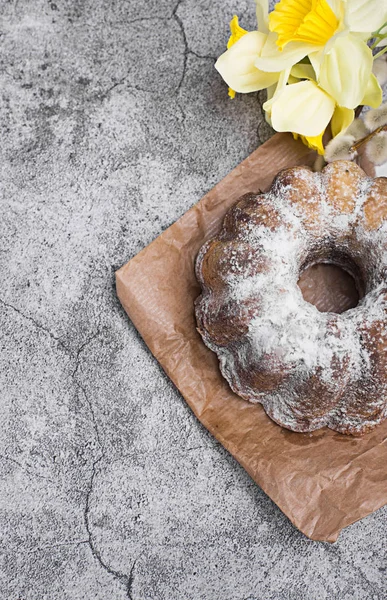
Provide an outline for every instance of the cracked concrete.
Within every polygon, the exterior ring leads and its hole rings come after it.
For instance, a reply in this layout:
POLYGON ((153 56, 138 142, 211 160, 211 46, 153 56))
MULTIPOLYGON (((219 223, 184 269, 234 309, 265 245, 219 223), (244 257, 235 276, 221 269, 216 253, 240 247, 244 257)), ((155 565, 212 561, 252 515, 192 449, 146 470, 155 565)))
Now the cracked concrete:
POLYGON ((6 600, 125 600, 247 600, 384 599, 387 595, 384 509, 346 530, 334 547, 306 540, 197 421, 147 350, 116 299, 113 272, 157 236, 272 133, 262 118, 262 93, 228 100, 227 90, 212 65, 227 42, 227 21, 237 12, 246 28, 255 26, 253 0, 148 0, 144 3, 103 0, 13 0, 1 3, 0 70, 1 175, 0 266, 2 281, 0 296, 0 426, 0 598, 6 600))

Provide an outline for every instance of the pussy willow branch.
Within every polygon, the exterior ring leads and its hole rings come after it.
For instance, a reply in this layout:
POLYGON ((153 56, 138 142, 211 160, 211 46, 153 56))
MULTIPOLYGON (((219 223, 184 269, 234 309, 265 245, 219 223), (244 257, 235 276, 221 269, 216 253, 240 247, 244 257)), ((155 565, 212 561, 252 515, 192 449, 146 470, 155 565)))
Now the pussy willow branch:
POLYGON ((363 138, 359 140, 354 144, 351 146, 350 151, 354 153, 358 151, 361 146, 367 143, 376 135, 381 132, 387 132, 387 125, 383 125, 378 128, 363 138))

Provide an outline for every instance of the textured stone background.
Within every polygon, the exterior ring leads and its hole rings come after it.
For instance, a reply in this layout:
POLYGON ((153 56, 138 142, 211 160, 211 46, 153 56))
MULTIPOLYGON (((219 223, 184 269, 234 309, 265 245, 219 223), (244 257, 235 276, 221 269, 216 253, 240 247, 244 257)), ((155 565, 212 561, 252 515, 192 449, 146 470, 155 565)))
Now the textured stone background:
POLYGON ((0 472, 0 598, 6 600, 158 600, 383 599, 387 597, 385 526, 387 513, 384 509, 344 531, 336 546, 311 542, 300 533, 199 424, 148 351, 121 308, 115 293, 113 272, 161 232, 270 135, 256 94, 228 101, 226 89, 213 67, 214 58, 222 52, 227 38, 227 21, 237 11, 246 27, 254 27, 253 0, 36 0, 2 0, 0 32, 1 87, 0 340, 0 472))

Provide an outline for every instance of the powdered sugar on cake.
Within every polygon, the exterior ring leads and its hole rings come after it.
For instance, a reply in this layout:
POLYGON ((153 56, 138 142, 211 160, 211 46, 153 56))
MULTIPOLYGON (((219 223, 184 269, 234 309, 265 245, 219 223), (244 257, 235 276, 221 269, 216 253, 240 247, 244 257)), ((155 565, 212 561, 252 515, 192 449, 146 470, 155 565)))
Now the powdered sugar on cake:
POLYGON ((380 222, 375 228, 375 213, 367 209, 371 201, 378 207, 387 203, 387 185, 377 187, 378 197, 372 180, 353 164, 340 161, 329 166, 322 174, 312 173, 307 168, 295 168, 280 175, 270 191, 234 211, 234 228, 222 231, 218 239, 227 240, 222 258, 227 261, 229 271, 223 277, 221 292, 216 292, 208 286, 202 268, 206 253, 212 250, 210 241, 198 256, 197 273, 204 292, 195 305, 199 328, 206 344, 218 354, 222 372, 236 393, 253 402, 260 402, 271 417, 284 426, 297 431, 309 431, 325 425, 344 432, 357 433, 370 428, 386 417, 387 391, 387 375, 381 376, 387 340, 385 274, 387 270, 387 215, 376 215, 380 222), (365 295, 357 307, 342 314, 322 313, 305 301, 297 284, 302 269, 318 261, 339 264, 365 285, 365 295), (238 306, 258 306, 243 314, 244 324, 243 335, 231 337, 231 343, 219 343, 215 330, 205 324, 214 321, 230 307, 230 324, 238 306), (264 256, 267 265, 254 271, 247 264, 264 256), (241 247, 250 249, 240 259, 241 247))

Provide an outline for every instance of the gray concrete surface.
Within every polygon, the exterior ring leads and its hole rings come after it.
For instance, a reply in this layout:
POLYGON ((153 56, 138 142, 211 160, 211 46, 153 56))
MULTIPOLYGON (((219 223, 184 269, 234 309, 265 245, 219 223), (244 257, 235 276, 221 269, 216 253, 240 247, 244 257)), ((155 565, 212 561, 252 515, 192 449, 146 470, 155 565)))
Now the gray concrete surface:
POLYGON ((259 94, 228 101, 226 88, 213 68, 214 58, 223 51, 227 37, 227 21, 237 11, 246 27, 254 27, 253 0, 49 0, 2 0, 0 28, 1 128, 0 301, 0 421, 0 598, 6 600, 264 600, 383 599, 387 597, 385 508, 347 529, 335 546, 308 541, 200 425, 147 350, 116 298, 113 272, 146 245, 271 134, 262 119, 259 94))

